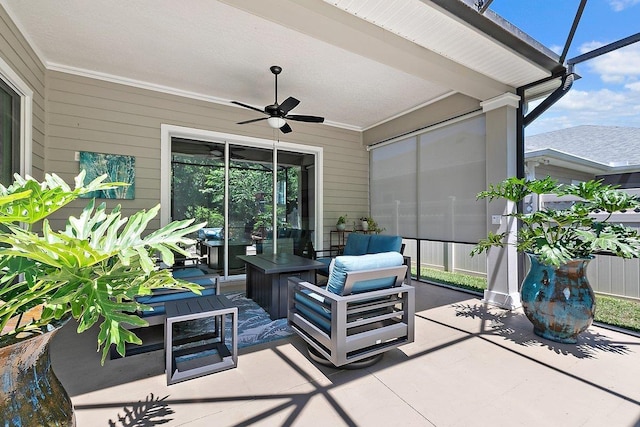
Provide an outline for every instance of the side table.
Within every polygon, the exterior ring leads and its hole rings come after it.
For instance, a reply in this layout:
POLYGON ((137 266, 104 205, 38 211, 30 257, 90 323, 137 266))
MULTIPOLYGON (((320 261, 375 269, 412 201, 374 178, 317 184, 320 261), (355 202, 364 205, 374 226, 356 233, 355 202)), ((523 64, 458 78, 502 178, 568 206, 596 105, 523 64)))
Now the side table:
POLYGON ((168 385, 228 369, 237 367, 237 332, 238 310, 225 296, 219 295, 200 297, 181 300, 169 301, 165 303, 166 316, 165 329, 166 373, 168 385), (202 344, 180 349, 175 348, 173 326, 181 322, 189 322, 208 317, 214 319, 215 329, 215 338, 211 341, 202 344), (225 341, 225 329, 227 316, 231 317, 232 322, 230 344, 225 341))

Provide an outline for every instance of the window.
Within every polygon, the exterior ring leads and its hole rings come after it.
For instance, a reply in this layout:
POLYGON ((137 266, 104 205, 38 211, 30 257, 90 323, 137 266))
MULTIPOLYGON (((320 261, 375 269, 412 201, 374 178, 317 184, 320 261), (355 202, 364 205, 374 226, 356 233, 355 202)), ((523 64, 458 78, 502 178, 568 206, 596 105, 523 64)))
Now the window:
POLYGON ((2 167, 0 177, 0 183, 6 186, 10 184, 13 180, 13 173, 20 173, 20 96, 5 83, 4 81, 0 80, 0 162, 2 167))
POLYGON ((169 125, 161 125, 161 225, 173 220, 189 218, 208 222, 198 237, 205 246, 209 265, 219 271, 225 278, 244 274, 244 263, 237 259, 238 255, 275 252, 303 255, 305 250, 315 244, 316 230, 322 230, 322 148, 280 141, 276 144, 268 140, 169 125))

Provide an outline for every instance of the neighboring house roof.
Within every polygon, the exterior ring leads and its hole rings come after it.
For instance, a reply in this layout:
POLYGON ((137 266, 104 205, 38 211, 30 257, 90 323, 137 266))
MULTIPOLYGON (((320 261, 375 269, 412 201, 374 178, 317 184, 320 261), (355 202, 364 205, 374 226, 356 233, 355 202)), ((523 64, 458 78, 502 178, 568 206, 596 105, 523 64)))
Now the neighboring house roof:
POLYGON ((603 172, 611 173, 635 171, 640 170, 640 128, 633 127, 600 126, 592 125, 584 125, 525 137, 525 160, 532 160, 540 158, 552 159, 566 164, 558 165, 565 167, 571 163, 575 163, 575 169, 596 173, 603 172))

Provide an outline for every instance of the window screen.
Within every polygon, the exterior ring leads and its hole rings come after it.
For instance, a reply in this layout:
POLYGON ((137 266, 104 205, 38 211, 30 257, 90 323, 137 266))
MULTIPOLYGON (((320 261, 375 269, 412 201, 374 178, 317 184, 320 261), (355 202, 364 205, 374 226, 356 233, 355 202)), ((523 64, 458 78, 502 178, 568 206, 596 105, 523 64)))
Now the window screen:
POLYGON ((418 135, 373 149, 371 155, 371 214, 388 233, 433 240, 473 243, 486 236, 486 210, 484 201, 476 201, 477 193, 486 188, 486 178, 485 117, 480 115, 426 131, 418 135))

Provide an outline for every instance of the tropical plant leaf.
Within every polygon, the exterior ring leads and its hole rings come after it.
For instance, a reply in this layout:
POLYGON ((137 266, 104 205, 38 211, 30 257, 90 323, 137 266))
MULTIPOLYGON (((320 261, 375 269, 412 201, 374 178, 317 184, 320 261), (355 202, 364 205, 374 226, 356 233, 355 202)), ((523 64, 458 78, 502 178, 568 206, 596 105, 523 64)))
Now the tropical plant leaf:
POLYGON ((472 256, 485 252, 492 247, 504 247, 506 243, 504 241, 507 235, 507 233, 496 234, 489 231, 487 238, 480 240, 476 246, 473 249, 471 253, 472 256))
POLYGON ((136 301, 137 295, 148 295, 158 288, 178 288, 200 293, 201 286, 173 279, 169 270, 158 270, 151 253, 160 253, 167 264, 173 265, 173 252, 187 254, 182 247, 195 242, 186 236, 198 229, 200 225, 191 225, 192 220, 172 223, 144 237, 145 229, 159 211, 159 205, 147 211, 140 211, 128 218, 122 218, 119 205, 108 213, 104 202, 97 207, 91 199, 78 217, 70 216, 64 231, 53 231, 46 217, 87 192, 123 185, 122 183, 103 183, 103 176, 84 186, 84 172, 75 179, 75 189, 71 188, 56 175, 47 175, 41 184, 32 178, 16 176, 15 182, 9 187, 0 186, 0 221, 6 228, 0 235, 0 329, 4 329, 10 319, 38 305, 44 304, 41 318, 26 325, 20 325, 4 334, 12 336, 24 331, 42 328, 52 321, 70 315, 78 320, 78 331, 82 332, 99 322, 98 349, 103 351, 102 362, 113 345, 123 356, 127 343, 140 343, 140 338, 126 328, 147 325, 136 313, 145 307, 136 301), (33 224, 42 220, 41 233, 21 228, 20 223, 33 224))
MULTIPOLYGON (((622 212, 640 207, 638 198, 620 190, 613 186, 594 180, 572 185, 563 185, 548 177, 544 179, 531 181, 515 178, 509 178, 498 184, 490 185, 488 190, 480 193, 478 198, 501 199, 518 202, 531 194, 553 194, 557 196, 573 196, 570 206, 565 209, 546 208, 529 213, 516 212, 508 215, 519 220, 516 243, 516 250, 530 252, 538 255, 541 262, 557 266, 571 259, 587 257, 596 252, 604 252, 627 258, 640 256, 640 239, 636 230, 617 224, 611 224, 609 220, 614 212, 622 212), (604 219, 598 213, 608 214, 604 219)), ((472 251, 472 255, 485 251, 492 246, 504 247, 504 240, 489 232, 488 237, 480 241, 472 251)))

